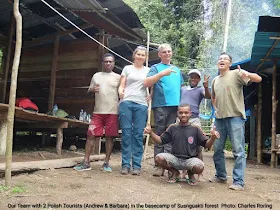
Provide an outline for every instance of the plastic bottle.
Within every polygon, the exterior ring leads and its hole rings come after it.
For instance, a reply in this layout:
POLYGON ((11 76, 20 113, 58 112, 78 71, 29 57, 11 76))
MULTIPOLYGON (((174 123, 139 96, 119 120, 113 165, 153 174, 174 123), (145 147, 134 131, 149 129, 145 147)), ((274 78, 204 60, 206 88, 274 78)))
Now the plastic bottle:
POLYGON ((81 121, 83 121, 83 109, 80 110, 79 119, 81 121))
POLYGON ((55 116, 56 116, 56 114, 58 110, 58 105, 56 103, 53 107, 52 115, 55 116))
POLYGON ((83 114, 83 121, 86 121, 87 119, 87 115, 86 110, 83 114))

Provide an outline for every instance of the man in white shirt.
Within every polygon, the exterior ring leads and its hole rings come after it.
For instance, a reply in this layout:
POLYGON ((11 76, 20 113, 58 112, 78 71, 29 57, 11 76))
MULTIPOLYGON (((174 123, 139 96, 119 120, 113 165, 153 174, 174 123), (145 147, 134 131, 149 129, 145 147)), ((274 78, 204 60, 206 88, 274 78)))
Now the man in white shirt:
POLYGON ((115 59, 113 55, 107 52, 103 57, 102 61, 103 67, 103 71, 95 73, 92 78, 88 92, 93 92, 95 95, 95 104, 91 122, 88 129, 87 134, 87 139, 85 149, 85 154, 84 161, 80 164, 73 168, 78 171, 91 170, 89 157, 92 151, 94 145, 98 145, 99 142, 105 131, 106 143, 106 156, 105 161, 102 168, 105 172, 113 172, 109 164, 110 155, 111 155, 113 147, 113 137, 118 136, 118 101, 119 103, 118 94, 118 90, 120 79, 120 75, 113 72, 115 64, 115 59))

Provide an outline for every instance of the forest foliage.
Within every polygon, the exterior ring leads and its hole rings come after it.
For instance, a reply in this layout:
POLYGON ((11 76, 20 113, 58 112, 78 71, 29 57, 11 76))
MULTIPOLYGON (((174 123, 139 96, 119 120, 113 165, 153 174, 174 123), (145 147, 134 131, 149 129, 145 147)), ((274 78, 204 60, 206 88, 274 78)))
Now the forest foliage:
MULTIPOLYGON (((197 68, 214 76, 217 72, 216 63, 217 58, 222 51, 224 30, 228 0, 152 0, 148 1, 138 0, 124 0, 129 6, 133 8, 144 26, 146 31, 150 31, 151 37, 151 42, 160 43, 168 42, 173 46, 174 56, 173 62, 186 72, 190 69, 197 68)), ((229 32, 227 52, 233 57, 233 62, 237 62, 249 58, 251 54, 255 33, 257 29, 258 20, 259 16, 269 15, 272 16, 279 16, 280 12, 280 0, 232 0, 232 8, 229 28, 229 32)))

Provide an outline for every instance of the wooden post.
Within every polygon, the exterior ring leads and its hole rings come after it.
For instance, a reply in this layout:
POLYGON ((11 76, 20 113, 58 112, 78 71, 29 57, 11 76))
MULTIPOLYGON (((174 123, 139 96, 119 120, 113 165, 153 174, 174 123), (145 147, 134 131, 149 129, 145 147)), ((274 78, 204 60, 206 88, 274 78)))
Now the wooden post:
POLYGON ((8 45, 6 49, 5 61, 4 64, 2 81, 3 82, 2 87, 2 103, 5 103, 6 97, 7 86, 8 74, 10 67, 11 54, 13 45, 13 38, 15 30, 15 20, 13 14, 11 14, 10 21, 10 29, 9 36, 8 45))
POLYGON ((57 138, 56 147, 56 151, 59 156, 61 156, 62 147, 63 141, 63 128, 57 128, 57 138))
POLYGON ((61 156, 62 147, 63 141, 63 128, 68 128, 68 122, 62 122, 64 123, 60 123, 57 128, 56 146, 56 151, 59 156, 61 156))
MULTIPOLYGON (((98 40, 99 39, 98 41, 102 43, 104 46, 105 44, 104 30, 102 29, 100 30, 99 31, 99 36, 98 40)), ((105 52, 105 48, 103 46, 99 45, 98 48, 98 55, 100 56, 98 56, 101 60, 105 52)), ((103 67, 102 62, 103 61, 99 62, 99 71, 103 71, 103 67)))
POLYGON ((6 157, 5 178, 5 185, 9 187, 11 186, 11 176, 12 156, 13 134, 14 123, 15 105, 15 101, 17 85, 18 69, 20 60, 22 43, 22 17, 19 11, 19 0, 14 0, 14 7, 13 9, 16 22, 16 40, 15 51, 12 69, 11 82, 9 101, 9 104, 7 120, 7 130, 6 151, 6 157))
POLYGON ((250 133, 249 154, 249 159, 253 160, 254 158, 255 160, 255 153, 256 145, 255 141, 256 123, 256 114, 255 107, 253 107, 251 108, 250 123, 250 133))
POLYGON ((49 95, 48 108, 49 111, 53 109, 54 103, 55 94, 56 84, 56 75, 58 59, 58 54, 59 44, 60 34, 56 34, 58 35, 55 37, 53 53, 52 64, 51 72, 50 85, 49 95))
POLYGON ((277 104, 278 102, 276 98, 277 81, 277 77, 276 73, 277 69, 276 64, 277 66, 277 61, 274 61, 272 76, 272 122, 271 143, 271 162, 270 164, 271 168, 275 167, 276 159, 277 157, 275 149, 276 149, 276 118, 277 104))
POLYGON ((101 147, 101 139, 100 137, 98 141, 94 141, 94 152, 93 150, 94 154, 95 155, 100 155, 101 147))
POLYGON ((262 163, 262 84, 260 84, 262 83, 258 84, 258 97, 257 114, 257 135, 256 133, 257 139, 257 161, 259 164, 262 163))

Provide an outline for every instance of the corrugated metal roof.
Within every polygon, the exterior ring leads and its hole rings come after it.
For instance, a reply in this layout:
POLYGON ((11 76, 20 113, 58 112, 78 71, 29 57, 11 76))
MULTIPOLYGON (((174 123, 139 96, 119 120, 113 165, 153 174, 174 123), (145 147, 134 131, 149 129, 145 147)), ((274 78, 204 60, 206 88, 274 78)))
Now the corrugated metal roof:
MULTIPOLYGON (((63 28, 66 29, 72 28, 74 27, 58 15, 52 11, 44 4, 39 0, 25 0, 20 2, 20 11, 22 15, 23 21, 23 39, 26 41, 35 39, 42 36, 55 33, 63 28)), ((9 26, 10 22, 10 15, 12 11, 13 4, 7 0, 0 0, 0 31, 3 35, 7 36, 9 26)), ((62 7, 51 0, 47 1, 50 3, 62 12, 64 16, 65 16, 70 20, 76 24, 80 25, 87 23, 72 13, 67 11, 62 7)), ((62 37, 63 40, 68 37, 62 37)))
MULTIPOLYGON (((261 16, 259 19, 258 30, 256 33, 252 50, 251 59, 248 59, 232 64, 232 68, 236 68, 237 65, 240 65, 244 69, 248 70, 252 72, 256 71, 256 68, 260 65, 262 61, 261 59, 265 58, 267 54, 270 50, 276 41, 275 39, 271 39, 270 37, 280 37, 280 17, 261 16)), ((247 109, 251 107, 257 103, 257 83, 252 83, 252 84, 243 88, 244 92, 245 105, 247 109)), ((262 65, 258 71, 264 74, 271 74, 273 65, 272 61, 265 61, 262 65)), ((268 59, 280 58, 280 40, 273 49, 267 58, 268 59)), ((280 60, 277 63, 277 68, 280 69, 280 60)))
MULTIPOLYGON (((280 17, 261 16, 259 19, 258 31, 256 32, 251 56, 251 63, 250 61, 251 66, 255 67, 255 68, 262 62, 261 59, 265 58, 266 55, 272 47, 277 40, 269 38, 272 37, 280 37, 280 27, 279 29, 280 21, 280 17)), ((273 49, 270 54, 267 58, 269 59, 280 58, 280 40, 275 47, 273 49)), ((263 71, 265 69, 273 67, 273 63, 270 61, 265 61, 259 70, 259 71, 263 71)), ((278 68, 280 67, 280 60, 277 64, 278 68)))
POLYGON ((100 28, 106 29, 109 33, 117 35, 124 34, 124 38, 130 39, 129 36, 136 40, 142 40, 143 38, 138 34, 131 29, 134 28, 143 28, 143 27, 137 16, 133 11, 133 10, 120 0, 102 1, 102 4, 95 0, 89 0, 91 1, 85 0, 53 0, 65 8, 72 11, 76 14, 84 19, 100 28), (120 11, 116 12, 116 7, 120 11))
POLYGON ((56 2, 62 6, 73 11, 77 11, 75 10, 82 11, 80 10, 85 11, 93 12, 97 11, 102 13, 106 13, 106 9, 104 9, 100 3, 98 1, 94 0, 55 0, 55 2, 56 2))
POLYGON ((99 0, 104 8, 109 8, 110 12, 111 12, 115 15, 131 28, 144 28, 137 15, 130 7, 121 0, 112 0, 114 1, 108 0, 99 0))
MULTIPOLYGON (((96 0, 48 0, 48 3, 55 8, 71 21, 79 26, 83 25, 87 22, 92 23, 94 27, 103 29, 112 35, 118 36, 130 40, 142 40, 141 36, 140 36, 131 29, 136 27, 143 28, 137 16, 136 15, 130 16, 133 12, 131 8, 127 6, 120 14, 122 14, 122 18, 115 16, 110 10, 110 5, 106 5, 106 9, 104 9, 102 4, 96 0), (77 15, 77 12, 88 13, 86 20, 81 16, 77 15), (131 21, 123 22, 123 19, 131 21)), ((73 28, 73 26, 66 21, 47 6, 39 0, 25 0, 20 2, 20 8, 23 18, 23 40, 33 40, 42 36, 55 33, 58 31, 73 28)), ((0 0, 0 33, 7 37, 10 20, 10 13, 11 15, 13 4, 8 0, 0 0)), ((79 37, 84 37, 85 35, 80 32, 75 34, 79 37)), ((70 37, 65 36, 61 39, 67 39, 70 37)), ((115 2, 115 0, 110 0, 109 2, 115 2)))

